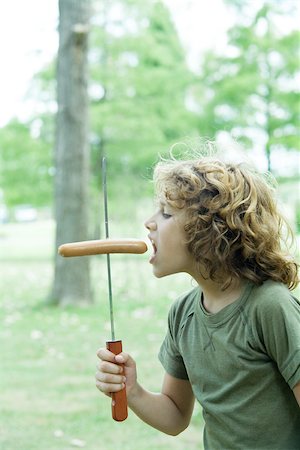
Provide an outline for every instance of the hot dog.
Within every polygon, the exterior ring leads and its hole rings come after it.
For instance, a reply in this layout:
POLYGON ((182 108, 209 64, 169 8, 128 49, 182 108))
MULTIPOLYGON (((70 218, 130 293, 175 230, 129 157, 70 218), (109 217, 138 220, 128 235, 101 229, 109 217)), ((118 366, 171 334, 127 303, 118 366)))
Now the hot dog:
POLYGON ((147 246, 145 242, 141 240, 135 239, 104 239, 102 240, 94 240, 68 243, 61 245, 58 249, 58 253, 63 256, 66 257, 84 256, 91 255, 103 254, 118 253, 122 253, 141 254, 147 252, 147 246))

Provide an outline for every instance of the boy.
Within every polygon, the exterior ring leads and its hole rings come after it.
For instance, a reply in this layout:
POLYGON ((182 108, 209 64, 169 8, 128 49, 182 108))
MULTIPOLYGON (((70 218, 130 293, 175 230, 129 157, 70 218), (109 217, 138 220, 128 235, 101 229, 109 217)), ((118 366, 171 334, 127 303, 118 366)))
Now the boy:
POLYGON ((190 161, 166 161, 158 164, 153 174, 160 205, 157 212, 145 222, 154 249, 150 260, 154 274, 158 278, 181 272, 191 274, 198 286, 178 299, 170 309, 167 334, 160 350, 159 357, 165 371, 161 392, 157 394, 146 391, 137 381, 135 361, 126 352, 116 356, 104 349, 97 351, 100 361, 96 377, 97 388, 108 396, 126 386, 128 405, 142 420, 161 431, 176 436, 189 425, 195 398, 202 406, 205 423, 204 436, 204 449, 250 449, 291 450, 300 448, 300 304, 289 291, 297 286, 297 263, 281 249, 288 226, 278 211, 271 190, 264 179, 242 165, 226 164, 208 157, 190 161), (125 364, 123 374, 120 368, 116 362, 125 364))

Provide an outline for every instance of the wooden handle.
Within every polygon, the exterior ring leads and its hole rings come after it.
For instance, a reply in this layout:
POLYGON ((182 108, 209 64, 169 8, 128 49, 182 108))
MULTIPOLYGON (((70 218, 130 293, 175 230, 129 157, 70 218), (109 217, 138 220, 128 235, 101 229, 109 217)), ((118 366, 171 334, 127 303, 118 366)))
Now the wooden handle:
MULTIPOLYGON (((126 387, 118 392, 112 394, 112 418, 117 421, 123 421, 127 418, 128 414, 127 403, 126 391, 126 387)), ((116 341, 106 341, 106 348, 116 355, 122 352, 122 340, 116 341)), ((125 367, 122 363, 118 365, 125 367)))
POLYGON ((102 254, 119 253, 124 253, 141 254, 147 252, 147 246, 145 242, 141 240, 135 239, 105 239, 101 240, 96 240, 68 243, 61 245, 58 249, 58 253, 65 257, 83 256, 92 255, 102 254))

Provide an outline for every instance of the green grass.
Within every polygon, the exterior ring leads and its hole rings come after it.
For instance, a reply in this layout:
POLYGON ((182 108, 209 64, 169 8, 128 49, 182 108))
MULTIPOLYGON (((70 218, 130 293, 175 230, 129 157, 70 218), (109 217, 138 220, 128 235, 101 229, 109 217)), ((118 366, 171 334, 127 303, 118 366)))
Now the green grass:
MULTIPOLYGON (((131 411, 126 422, 116 423, 111 419, 109 399, 101 394, 95 387, 94 375, 97 361, 96 350, 110 339, 105 257, 92 257, 92 275, 95 301, 92 306, 60 308, 47 306, 46 300, 53 279, 54 225, 50 221, 28 224, 12 224, 0 225, 0 314, 1 328, 0 332, 1 358, 0 381, 0 448, 6 450, 70 450, 76 448, 84 448, 90 450, 134 450, 201 449, 203 423, 200 408, 196 406, 190 427, 178 437, 166 436, 144 424, 131 411)), ((157 353, 166 330, 167 313, 171 303, 181 292, 190 288, 191 282, 188 277, 178 276, 156 281, 147 260, 148 256, 126 255, 112 255, 112 260, 116 337, 122 338, 124 348, 134 356, 137 362, 139 380, 146 388, 156 391, 160 389, 163 371, 157 358, 157 353)), ((129 224, 125 232, 129 237, 131 229, 129 224)))

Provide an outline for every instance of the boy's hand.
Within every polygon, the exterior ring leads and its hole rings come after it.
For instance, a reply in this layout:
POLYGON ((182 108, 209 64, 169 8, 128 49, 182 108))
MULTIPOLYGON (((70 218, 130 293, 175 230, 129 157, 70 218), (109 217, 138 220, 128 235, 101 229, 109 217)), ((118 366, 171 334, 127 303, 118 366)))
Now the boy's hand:
POLYGON ((129 354, 123 352, 117 355, 104 348, 100 348, 97 352, 97 355, 100 361, 97 365, 97 371, 95 376, 96 380, 96 387, 106 395, 111 396, 111 392, 117 392, 124 388, 126 384, 126 392, 128 396, 137 383, 136 366, 135 361, 131 358, 129 354), (118 363, 124 364, 124 370, 122 366, 121 367, 118 363))

